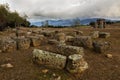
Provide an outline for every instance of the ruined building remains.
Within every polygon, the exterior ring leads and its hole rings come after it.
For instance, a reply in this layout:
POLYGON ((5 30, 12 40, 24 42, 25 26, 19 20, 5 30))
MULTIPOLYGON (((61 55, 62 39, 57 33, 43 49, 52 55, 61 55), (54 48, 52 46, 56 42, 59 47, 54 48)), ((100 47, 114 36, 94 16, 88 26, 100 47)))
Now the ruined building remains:
POLYGON ((96 22, 93 23, 95 24, 91 25, 95 28, 105 28, 106 27, 106 23, 105 19, 97 19, 96 22))

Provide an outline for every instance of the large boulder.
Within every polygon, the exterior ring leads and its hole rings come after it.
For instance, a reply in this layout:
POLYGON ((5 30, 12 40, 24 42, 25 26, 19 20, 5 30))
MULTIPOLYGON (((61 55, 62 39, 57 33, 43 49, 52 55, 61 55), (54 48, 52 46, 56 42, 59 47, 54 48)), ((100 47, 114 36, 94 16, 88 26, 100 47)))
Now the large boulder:
POLYGON ((66 65, 66 69, 71 73, 81 73, 87 69, 88 69, 88 63, 84 60, 82 55, 78 54, 74 54, 69 56, 67 61, 68 61, 66 65))
POLYGON ((3 52, 12 52, 16 50, 16 41, 15 41, 12 39, 1 39, 0 42, 0 50, 3 52))
POLYGON ((52 68, 59 69, 63 69, 65 67, 66 63, 66 58, 67 60, 66 56, 61 55, 49 52, 41 50, 35 49, 34 48, 33 55, 33 61, 38 64, 41 65, 52 68))
POLYGON ((110 43, 109 42, 97 41, 95 42, 93 42, 93 47, 95 51, 99 53, 103 53, 110 49, 110 43))
POLYGON ((99 38, 106 38, 110 37, 110 33, 106 32, 99 32, 99 38))
POLYGON ((90 35, 92 38, 99 38, 99 31, 93 31, 95 32, 91 32, 90 35))
POLYGON ((73 41, 73 45, 72 43, 73 46, 78 46, 86 48, 91 48, 92 46, 92 38, 89 36, 82 36, 78 37, 75 37, 73 41))
POLYGON ((76 54, 84 55, 84 49, 81 47, 72 46, 66 45, 58 45, 57 48, 57 53, 67 56, 71 55, 76 54))

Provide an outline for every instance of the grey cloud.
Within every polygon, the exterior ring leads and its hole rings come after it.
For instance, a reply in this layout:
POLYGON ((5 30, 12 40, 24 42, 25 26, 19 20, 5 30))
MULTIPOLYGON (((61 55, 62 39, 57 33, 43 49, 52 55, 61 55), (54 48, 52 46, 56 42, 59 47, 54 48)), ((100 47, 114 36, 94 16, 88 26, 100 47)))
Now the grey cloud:
POLYGON ((49 18, 53 19, 62 18, 68 18, 83 17, 81 18, 88 17, 98 17, 115 18, 120 18, 120 0, 30 0, 32 1, 28 0, 9 0, 10 5, 13 10, 16 10, 20 12, 21 14, 24 13, 28 14, 28 17, 29 15, 31 19, 38 18, 49 18))

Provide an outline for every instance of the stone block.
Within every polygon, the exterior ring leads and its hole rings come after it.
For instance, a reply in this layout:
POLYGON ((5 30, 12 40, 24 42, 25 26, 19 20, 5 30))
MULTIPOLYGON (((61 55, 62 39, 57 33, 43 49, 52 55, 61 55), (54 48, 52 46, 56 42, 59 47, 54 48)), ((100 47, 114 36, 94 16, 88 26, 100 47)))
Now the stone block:
POLYGON ((99 34, 99 38, 106 38, 110 37, 110 33, 106 32, 100 32, 99 34))
POLYGON ((63 69, 64 68, 66 63, 66 58, 67 60, 66 56, 61 55, 49 52, 41 50, 35 49, 34 48, 33 55, 33 61, 38 64, 44 66, 57 69, 63 69))
POLYGON ((95 51, 99 53, 103 53, 110 49, 110 43, 101 41, 96 41, 98 42, 93 42, 93 47, 95 51))
POLYGON ((64 45, 58 45, 57 48, 57 53, 67 56, 71 55, 76 54, 84 55, 84 49, 81 47, 72 46, 64 45))
POLYGON ((11 52, 15 51, 17 47, 16 46, 16 41, 15 41, 11 39, 3 39, 1 40, 0 41, 0 48, 2 52, 11 52))
POLYGON ((75 37, 73 42, 73 46, 78 46, 86 48, 91 48, 92 46, 92 38, 89 36, 81 36, 79 37, 75 37))
POLYGON ((91 38, 95 38, 93 39, 98 38, 99 38, 99 31, 95 31, 90 33, 91 38))
POLYGON ((34 47, 40 46, 41 42, 41 39, 37 36, 30 36, 26 38, 29 38, 31 42, 30 45, 34 47))
POLYGON ((30 40, 31 39, 27 38, 22 37, 24 38, 19 37, 17 38, 15 38, 15 39, 17 43, 17 49, 21 50, 28 49, 30 46, 30 40))
POLYGON ((88 69, 88 63, 84 60, 82 55, 78 54, 74 54, 69 56, 67 61, 66 68, 70 73, 81 73, 87 69, 88 69))
POLYGON ((58 33, 55 35, 55 39, 61 42, 65 42, 66 40, 66 35, 63 33, 58 33))

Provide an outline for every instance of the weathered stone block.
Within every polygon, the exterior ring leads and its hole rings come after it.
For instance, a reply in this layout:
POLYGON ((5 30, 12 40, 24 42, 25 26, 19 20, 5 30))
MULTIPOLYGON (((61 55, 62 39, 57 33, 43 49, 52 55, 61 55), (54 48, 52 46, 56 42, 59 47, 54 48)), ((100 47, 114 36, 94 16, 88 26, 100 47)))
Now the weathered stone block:
POLYGON ((15 38, 15 39, 17 43, 17 49, 21 50, 26 49, 28 49, 30 46, 30 39, 29 38, 25 38, 17 37, 19 38, 15 38))
POLYGON ((86 48, 91 48, 92 46, 92 38, 89 36, 82 36, 74 38, 73 44, 74 46, 78 46, 86 48))
POLYGON ((90 35, 92 38, 99 38, 99 31, 93 31, 95 32, 91 32, 90 35))
POLYGON ((66 42, 73 42, 74 41, 74 37, 72 36, 66 36, 66 42))
POLYGON ((26 37, 30 39, 31 43, 30 42, 31 46, 35 47, 40 46, 41 42, 41 39, 37 36, 28 36, 30 37, 26 37))
POLYGON ((103 53, 110 49, 110 43, 106 42, 99 41, 97 42, 93 42, 93 47, 95 51, 99 53, 103 53))
POLYGON ((59 43, 60 42, 54 39, 50 39, 49 41, 48 39, 48 44, 54 45, 58 45, 59 43))
POLYGON ((67 61, 68 61, 66 65, 66 69, 71 73, 80 73, 86 70, 87 68, 88 70, 88 65, 86 61, 84 60, 82 55, 78 54, 74 54, 69 56, 67 61))
POLYGON ((74 37, 78 36, 82 36, 83 34, 83 32, 81 31, 76 30, 72 32, 67 32, 66 35, 74 37))
POLYGON ((83 31, 79 31, 77 30, 75 31, 77 36, 82 36, 83 35, 83 31))
POLYGON ((16 36, 25 36, 26 34, 26 32, 22 31, 18 30, 20 31, 16 31, 16 36))
POLYGON ((71 55, 76 54, 84 55, 84 49, 81 47, 72 46, 64 45, 58 45, 57 48, 57 53, 67 56, 71 55))
POLYGON ((57 54, 45 51, 36 49, 34 49, 33 54, 33 58, 34 62, 40 65, 44 65, 44 66, 52 68, 63 69, 64 68, 66 63, 66 58, 67 60, 66 56, 64 56, 57 54))
POLYGON ((53 31, 49 31, 45 30, 47 31, 42 31, 39 33, 45 36, 45 37, 49 37, 53 38, 55 34, 55 32, 53 31))
POLYGON ((4 39, 0 40, 0 48, 2 52, 12 52, 16 50, 16 41, 12 40, 13 39, 9 39, 5 40, 7 39, 4 39))
POLYGON ((99 38, 106 38, 110 37, 110 33, 106 32, 100 32, 99 34, 99 38))
POLYGON ((58 33, 55 35, 55 39, 61 42, 65 42, 66 40, 66 35, 63 33, 58 33))

